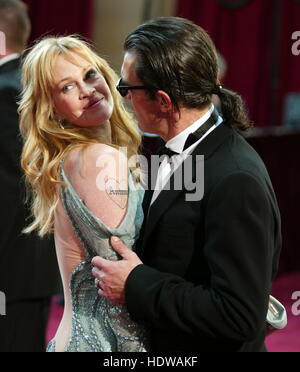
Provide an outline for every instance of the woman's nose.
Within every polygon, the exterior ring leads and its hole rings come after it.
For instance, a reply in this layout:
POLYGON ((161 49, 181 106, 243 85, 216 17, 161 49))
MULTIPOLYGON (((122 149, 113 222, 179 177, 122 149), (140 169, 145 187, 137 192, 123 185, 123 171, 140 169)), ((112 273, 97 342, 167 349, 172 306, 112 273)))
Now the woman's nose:
POLYGON ((92 96, 96 91, 96 89, 92 87, 84 86, 82 86, 80 92, 80 99, 82 99, 92 96))

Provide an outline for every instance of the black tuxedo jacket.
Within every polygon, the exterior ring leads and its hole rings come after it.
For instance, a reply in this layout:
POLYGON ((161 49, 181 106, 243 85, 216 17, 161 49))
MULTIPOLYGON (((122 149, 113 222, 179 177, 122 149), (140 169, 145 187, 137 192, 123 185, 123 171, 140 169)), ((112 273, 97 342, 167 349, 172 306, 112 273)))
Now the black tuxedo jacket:
POLYGON ((21 89, 20 76, 20 58, 6 63, 0 67, 0 120, 1 124, 0 147, 0 177, 1 181, 0 188, 0 206, 1 210, 0 219, 0 291, 4 292, 8 302, 33 298, 47 297, 53 294, 61 292, 61 285, 53 239, 38 239, 35 234, 25 235, 20 233, 27 223, 26 219, 29 214, 24 205, 24 190, 23 175, 20 165, 20 160, 22 145, 19 133, 19 120, 17 110, 17 100, 21 89))
MULTIPOLYGON (((143 226, 136 250, 144 264, 137 267, 131 272, 126 283, 126 303, 132 318, 138 321, 146 321, 151 331, 152 346, 154 351, 265 351, 264 345, 266 317, 271 283, 277 271, 281 242, 280 215, 271 182, 263 162, 251 146, 230 126, 223 123, 219 126, 200 143, 193 153, 194 174, 199 165, 196 155, 204 155, 204 193, 201 201, 186 201, 187 190, 163 190, 152 205, 143 226)), ((144 203, 146 216, 152 192, 146 191, 144 203)))

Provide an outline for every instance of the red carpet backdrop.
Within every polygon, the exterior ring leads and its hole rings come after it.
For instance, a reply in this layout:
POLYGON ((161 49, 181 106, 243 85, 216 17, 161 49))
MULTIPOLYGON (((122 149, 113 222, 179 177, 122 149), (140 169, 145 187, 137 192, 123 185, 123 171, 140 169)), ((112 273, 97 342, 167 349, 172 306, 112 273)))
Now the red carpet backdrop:
POLYGON ((292 35, 295 31, 300 30, 300 1, 294 0, 178 0, 177 15, 191 20, 203 27, 213 39, 219 51, 225 58, 228 64, 228 70, 224 82, 226 86, 240 93, 247 102, 251 118, 257 126, 268 126, 281 125, 283 120, 282 106, 286 93, 300 91, 300 76, 299 72, 300 56, 293 55, 292 50, 293 42, 292 35))
POLYGON ((92 16, 94 8, 94 0, 33 0, 22 0, 28 5, 30 18, 32 23, 32 31, 30 41, 32 41, 45 35, 52 35, 79 34, 87 39, 91 39, 92 29, 92 22, 93 18, 92 16))

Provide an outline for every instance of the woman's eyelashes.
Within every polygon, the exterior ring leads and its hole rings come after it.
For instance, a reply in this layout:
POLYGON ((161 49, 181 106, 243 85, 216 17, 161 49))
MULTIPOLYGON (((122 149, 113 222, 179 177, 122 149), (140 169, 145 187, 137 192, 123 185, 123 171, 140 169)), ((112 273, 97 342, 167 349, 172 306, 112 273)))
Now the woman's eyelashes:
MULTIPOLYGON (((88 71, 85 76, 84 79, 85 82, 91 80, 98 78, 98 72, 94 69, 92 69, 88 71)), ((73 83, 69 83, 67 84, 62 88, 62 92, 65 93, 69 92, 76 84, 74 81, 73 83)))
POLYGON ((73 85, 74 84, 67 84, 69 85, 65 85, 62 89, 62 92, 65 93, 66 93, 70 90, 72 89, 73 85))
POLYGON ((90 79, 92 79, 98 76, 98 74, 96 70, 92 69, 88 71, 86 75, 84 80, 86 81, 90 79))

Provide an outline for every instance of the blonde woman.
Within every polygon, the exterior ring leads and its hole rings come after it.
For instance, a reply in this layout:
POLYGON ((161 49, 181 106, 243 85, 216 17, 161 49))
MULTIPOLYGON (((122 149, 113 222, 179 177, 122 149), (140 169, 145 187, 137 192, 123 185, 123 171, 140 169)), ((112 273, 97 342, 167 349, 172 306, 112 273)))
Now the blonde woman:
POLYGON ((22 166, 25 170, 27 182, 32 193, 33 222, 24 232, 38 231, 40 236, 54 232, 57 255, 64 288, 65 306, 63 317, 54 339, 48 344, 48 351, 147 351, 144 327, 132 322, 125 308, 99 296, 92 274, 91 260, 96 254, 111 260, 119 259, 109 244, 110 236, 117 235, 132 248, 139 234, 143 218, 142 205, 143 191, 137 188, 128 169, 127 159, 138 152, 140 137, 131 118, 125 110, 115 88, 116 76, 105 60, 96 55, 88 45, 76 36, 46 38, 36 44, 29 52, 25 59, 22 72, 23 90, 20 106, 20 127, 24 142, 22 157, 22 166), (122 147, 127 149, 127 156, 118 150, 122 147))

